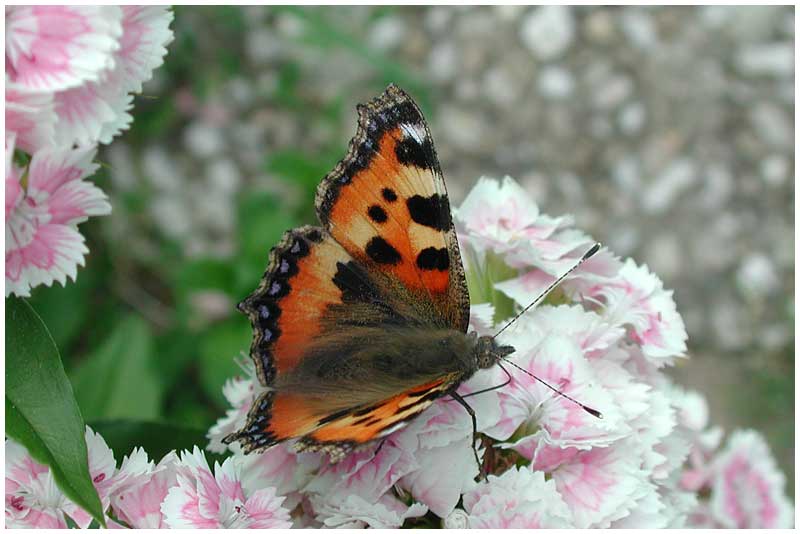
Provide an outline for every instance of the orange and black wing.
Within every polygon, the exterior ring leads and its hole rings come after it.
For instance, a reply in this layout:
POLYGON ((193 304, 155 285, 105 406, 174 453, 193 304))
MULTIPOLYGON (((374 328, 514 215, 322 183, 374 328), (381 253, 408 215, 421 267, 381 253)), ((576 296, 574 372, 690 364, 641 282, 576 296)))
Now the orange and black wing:
POLYGON ((317 211, 324 228, 304 227, 289 231, 271 253, 269 266, 258 288, 239 305, 249 316, 255 332, 250 351, 261 383, 270 389, 252 405, 246 426, 225 441, 240 440, 245 451, 265 448, 277 442, 300 437, 303 448, 342 451, 388 434, 424 409, 458 382, 461 374, 446 369, 413 373, 411 378, 367 376, 363 383, 374 383, 375 389, 347 387, 357 393, 344 400, 338 379, 360 365, 353 356, 359 347, 344 347, 336 353, 334 375, 330 380, 298 370, 340 341, 367 344, 390 329, 419 328, 466 331, 469 317, 468 294, 445 187, 427 126, 417 105, 402 91, 391 85, 384 94, 360 109, 358 131, 345 158, 325 178, 317 190, 317 211), (361 334, 357 329, 372 328, 373 336, 361 334))
MULTIPOLYGON (((258 288, 239 304, 239 309, 248 315, 254 332, 250 351, 260 384, 272 389, 277 379, 290 374, 296 369, 308 348, 330 325, 329 319, 343 305, 361 303, 373 303, 368 314, 373 321, 380 322, 391 316, 393 310, 379 304, 380 300, 366 275, 347 252, 321 228, 306 226, 287 231, 280 242, 271 250, 268 266, 258 288)), ((290 394, 277 395, 272 391, 265 394, 253 404, 245 429, 228 437, 227 442, 242 438, 246 449, 265 447, 279 441, 304 434, 306 429, 302 414, 295 414, 294 405, 300 406, 290 394), (274 428, 277 421, 292 427, 274 428), (276 418, 271 417, 276 411, 281 411, 276 418)))
POLYGON ((413 307, 416 314, 430 324, 466 332, 469 319, 469 297, 445 185, 428 127, 419 108, 409 96, 391 84, 384 93, 369 103, 358 107, 358 128, 346 156, 321 182, 316 195, 317 213, 324 227, 382 286, 389 288, 393 301, 413 307))

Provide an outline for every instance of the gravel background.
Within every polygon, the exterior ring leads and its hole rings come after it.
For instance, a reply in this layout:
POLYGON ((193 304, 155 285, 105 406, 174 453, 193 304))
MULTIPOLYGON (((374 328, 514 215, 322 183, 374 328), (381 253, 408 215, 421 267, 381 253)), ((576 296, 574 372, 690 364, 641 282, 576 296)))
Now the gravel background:
MULTIPOLYGON (((423 101, 454 204, 458 204, 480 175, 511 175, 525 185, 548 214, 574 213, 578 225, 622 255, 647 264, 672 289, 689 331, 690 360, 673 372, 679 382, 708 394, 712 420, 728 429, 751 425, 766 434, 791 481, 794 473, 794 15, 791 7, 519 7, 334 8, 293 11, 252 6, 220 17, 213 9, 179 8, 176 12, 176 36, 195 35, 194 62, 205 67, 218 59, 222 47, 239 67, 235 76, 222 76, 199 97, 173 78, 157 77, 145 92, 174 99, 176 112, 186 118, 176 133, 141 144, 117 142, 107 151, 116 193, 124 192, 143 174, 157 196, 147 210, 162 231, 182 243, 188 255, 231 255, 231 236, 237 232, 229 201, 238 192, 252 187, 282 192, 289 203, 305 201, 293 187, 264 167, 265 154, 289 149, 335 163, 355 129, 355 103, 372 98, 387 81, 396 81, 423 101), (226 17, 240 21, 244 31, 225 32, 226 17)), ((133 237, 130 246, 147 254, 147 239, 133 237)))

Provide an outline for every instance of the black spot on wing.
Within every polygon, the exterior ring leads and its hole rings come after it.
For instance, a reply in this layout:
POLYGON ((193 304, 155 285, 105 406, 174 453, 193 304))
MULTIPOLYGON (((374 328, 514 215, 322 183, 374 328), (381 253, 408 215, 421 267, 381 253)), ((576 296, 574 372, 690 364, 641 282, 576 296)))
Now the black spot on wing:
POLYGON ((397 142, 395 148, 395 152, 397 159, 401 164, 415 167, 423 169, 434 169, 436 165, 436 158, 432 143, 428 138, 423 139, 421 145, 415 137, 408 136, 397 142))
POLYGON ((382 195, 385 200, 391 203, 396 201, 397 199, 397 195, 394 190, 393 190, 389 188, 383 188, 382 191, 382 195))
POLYGON ((448 250, 444 248, 429 247, 422 250, 417 256, 416 263, 419 268, 425 270, 433 270, 446 271, 449 267, 449 257, 448 250))
POLYGON ((451 222, 449 207, 449 203, 446 197, 441 196, 438 194, 434 194, 428 198, 418 195, 414 195, 407 200, 407 206, 412 220, 417 223, 438 230, 444 231, 449 229, 451 222))
POLYGON ((396 265, 400 263, 402 259, 401 255, 393 246, 380 236, 374 236, 367 244, 365 251, 370 258, 377 263, 382 264, 396 265))
POLYGON ((386 211, 382 207, 378 205, 372 205, 368 210, 368 214, 371 220, 378 223, 384 223, 388 218, 386 211))
POLYGON ((333 283, 340 289, 343 302, 375 302, 380 300, 378 293, 371 283, 368 280, 368 275, 359 265, 352 261, 345 263, 337 262, 337 270, 333 278, 333 283))

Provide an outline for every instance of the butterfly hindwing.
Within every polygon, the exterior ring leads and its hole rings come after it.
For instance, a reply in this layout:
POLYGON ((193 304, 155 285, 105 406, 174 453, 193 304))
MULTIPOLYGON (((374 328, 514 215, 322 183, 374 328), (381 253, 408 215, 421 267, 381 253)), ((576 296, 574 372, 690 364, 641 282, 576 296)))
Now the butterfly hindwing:
POLYGON ((341 303, 344 291, 336 285, 337 272, 353 260, 348 253, 320 228, 307 226, 287 231, 280 242, 271 251, 268 267, 258 288, 238 306, 249 316, 254 332, 251 349, 260 382, 266 386, 271 386, 278 372, 288 372, 296 366, 305 346, 322 328, 321 319, 329 305, 341 303))
POLYGON ((316 203, 318 216, 329 233, 355 258, 366 266, 369 271, 383 275, 395 290, 396 299, 404 299, 415 304, 420 315, 437 325, 466 331, 469 318, 468 293, 445 185, 428 127, 417 105, 400 89, 392 85, 378 98, 358 108, 359 116, 357 133, 351 141, 348 154, 322 182, 317 191, 316 203))

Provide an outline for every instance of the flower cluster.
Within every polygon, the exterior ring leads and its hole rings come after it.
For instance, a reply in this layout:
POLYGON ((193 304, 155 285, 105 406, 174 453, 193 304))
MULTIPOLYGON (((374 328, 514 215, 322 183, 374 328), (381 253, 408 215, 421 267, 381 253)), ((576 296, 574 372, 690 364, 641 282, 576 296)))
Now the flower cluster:
MULTIPOLYGON (((355 452, 336 465, 321 454, 295 453, 284 443, 257 455, 242 456, 237 444, 225 448, 220 438, 243 426, 249 406, 263 390, 246 363, 244 377, 229 380, 223 391, 233 408, 209 431, 210 451, 230 451, 246 465, 245 472, 273 483, 292 509, 295 525, 392 527, 441 523, 447 527, 650 527, 677 527, 697 524, 707 508, 715 514, 714 524, 734 526, 789 526, 792 508, 784 495, 783 481, 762 441, 748 433, 747 447, 758 448, 758 458, 729 452, 712 461, 709 456, 721 436, 719 429, 705 430, 708 414, 701 396, 678 389, 661 369, 686 356, 686 330, 670 293, 647 267, 619 259, 604 248, 569 276, 544 303, 519 317, 498 339, 517 348, 508 360, 530 374, 508 367, 513 379, 506 387, 469 397, 483 440, 473 444, 471 419, 459 404, 441 399, 403 429, 389 436, 382 445, 355 452), (473 446, 478 446, 482 462, 490 474, 486 483, 477 483, 473 446), (760 513, 742 511, 751 492, 760 496, 760 513), (712 503, 698 500, 699 490, 711 488, 712 503), (598 419, 564 394, 602 413, 598 419), (744 488, 756 477, 762 490, 744 488)), ((572 227, 572 218, 545 216, 516 181, 481 179, 454 215, 473 302, 470 327, 481 334, 493 333, 509 323, 515 310, 528 304, 580 259, 593 243, 589 236, 572 227)), ((497 366, 478 373, 458 390, 463 396, 504 383, 507 375, 497 366)), ((738 433, 731 439, 732 447, 743 447, 738 433)))
POLYGON ((173 15, 166 7, 126 6, 13 6, 6 9, 6 71, 5 114, 6 182, 6 295, 28 296, 32 287, 74 278, 88 251, 76 226, 91 216, 108 214, 111 208, 103 191, 84 179, 95 172, 98 166, 92 163, 98 143, 108 143, 131 123, 132 93, 139 93, 155 68, 161 64, 172 35, 169 26, 173 15))
MULTIPOLYGON (((336 464, 322 453, 294 452, 290 444, 280 444, 260 454, 243 455, 237 443, 225 446, 220 439, 244 425, 249 407, 264 389, 254 376, 252 364, 243 364, 244 376, 230 379, 222 391, 232 407, 209 431, 208 450, 229 456, 212 470, 200 449, 169 454, 156 465, 137 449, 116 470, 112 454, 99 437, 87 430, 91 473, 113 526, 203 528, 442 526, 448 528, 646 528, 690 526, 789 527, 794 513, 785 493, 785 482, 761 436, 751 431, 735 431, 724 450, 717 452, 723 432, 708 426, 708 409, 702 396, 676 387, 662 369, 686 355, 686 332, 671 295, 646 267, 618 259, 604 248, 572 273, 542 304, 520 316, 498 338, 516 349, 505 364, 512 380, 503 388, 479 392, 507 381, 506 373, 499 366, 479 372, 459 389, 474 408, 480 439, 473 442, 472 421, 461 405, 442 398, 380 444, 353 452, 336 464), (474 446, 488 475, 479 482, 474 446), (571 398, 602 413, 598 418, 571 398)), ((512 322, 514 310, 528 303, 583 255, 593 240, 571 227, 570 219, 545 217, 512 179, 501 181, 482 179, 455 214, 473 299, 471 329, 489 334, 512 322)), ((87 526, 90 518, 57 490, 47 468, 34 463, 17 443, 6 441, 6 521, 9 526, 65 526, 67 515, 79 526, 87 526)))
MULTIPOLYGON (((171 452, 157 463, 149 459, 142 449, 134 449, 129 457, 125 457, 117 469, 113 454, 101 436, 87 427, 86 434, 90 473, 104 509, 108 512, 107 525, 113 528, 272 528, 290 527, 289 510, 282 506, 284 498, 277 496, 274 487, 256 488, 257 482, 246 484, 241 477, 241 463, 231 458, 210 468, 204 455, 198 448, 178 454, 171 452)), ((81 528, 87 528, 92 522, 91 517, 66 497, 56 485, 49 469, 31 459, 26 450, 14 441, 6 440, 6 526, 12 528, 68 528, 68 519, 81 528)))

